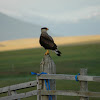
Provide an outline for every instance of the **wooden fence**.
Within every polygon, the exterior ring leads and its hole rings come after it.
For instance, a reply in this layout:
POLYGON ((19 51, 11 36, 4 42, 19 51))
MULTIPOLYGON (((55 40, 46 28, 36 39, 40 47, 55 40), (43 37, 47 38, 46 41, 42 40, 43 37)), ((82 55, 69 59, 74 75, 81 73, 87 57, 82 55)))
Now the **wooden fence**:
POLYGON ((91 81, 100 82, 100 76, 87 76, 87 69, 82 68, 81 70, 80 68, 80 75, 77 76, 78 81, 79 79, 80 85, 80 89, 79 91, 65 90, 56 90, 56 81, 55 81, 56 79, 65 80, 75 80, 75 77, 76 75, 57 74, 56 73, 56 67, 53 61, 49 55, 45 55, 40 65, 40 72, 45 72, 49 74, 37 76, 36 81, 32 81, 24 83, 14 85, 1 88, 0 89, 0 94, 3 93, 7 92, 8 96, 2 97, 1 96, 0 100, 20 100, 21 98, 25 98, 30 97, 36 95, 37 95, 37 100, 49 100, 48 95, 52 95, 52 100, 57 100, 57 95, 72 96, 80 96, 80 100, 89 100, 89 97, 99 97, 100 99, 100 92, 92 92, 88 91, 88 81, 91 81), (35 87, 36 86, 37 86, 37 90, 35 90, 24 93, 17 94, 16 90, 19 90, 27 88, 35 87), (44 79, 49 79, 50 82, 51 90, 47 90, 45 84, 44 79))

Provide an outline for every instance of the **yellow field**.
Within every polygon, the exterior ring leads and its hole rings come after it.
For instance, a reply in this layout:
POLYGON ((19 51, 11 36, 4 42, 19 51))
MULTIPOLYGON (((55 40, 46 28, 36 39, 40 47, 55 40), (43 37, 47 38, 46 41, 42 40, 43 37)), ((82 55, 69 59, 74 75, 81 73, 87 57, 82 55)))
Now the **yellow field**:
MULTIPOLYGON (((0 51, 17 50, 20 49, 35 48, 36 48, 40 47, 39 40, 38 38, 29 38, 27 39, 12 40, 4 41, 0 42, 0 51)), ((70 45, 84 43, 82 44, 87 43, 91 43, 100 42, 100 35, 91 35, 89 36, 81 36, 67 37, 54 37, 54 40, 57 45, 70 45)))

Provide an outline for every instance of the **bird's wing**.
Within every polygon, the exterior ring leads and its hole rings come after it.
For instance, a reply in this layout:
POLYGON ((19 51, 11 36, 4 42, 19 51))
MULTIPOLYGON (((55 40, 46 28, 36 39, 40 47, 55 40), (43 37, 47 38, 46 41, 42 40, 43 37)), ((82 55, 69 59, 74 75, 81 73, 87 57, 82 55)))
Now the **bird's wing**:
POLYGON ((53 38, 49 35, 47 33, 43 33, 42 35, 41 33, 41 36, 50 41, 54 42, 53 38))
POLYGON ((47 33, 45 34, 41 34, 40 39, 40 44, 44 47, 55 49, 57 48, 56 44, 54 42, 53 38, 49 35, 47 33))

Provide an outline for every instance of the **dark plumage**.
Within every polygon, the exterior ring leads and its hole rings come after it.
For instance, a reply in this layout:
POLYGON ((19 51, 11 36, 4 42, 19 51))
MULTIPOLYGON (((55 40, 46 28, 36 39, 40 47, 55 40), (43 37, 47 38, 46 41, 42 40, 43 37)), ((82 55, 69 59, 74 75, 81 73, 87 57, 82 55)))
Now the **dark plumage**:
MULTIPOLYGON (((58 49, 57 51, 57 46, 54 42, 53 38, 49 35, 48 34, 47 32, 48 28, 44 27, 45 28, 41 28, 41 33, 39 43, 40 41, 41 46, 42 46, 46 49, 52 50, 56 52, 55 53, 59 56, 61 55, 61 53, 58 49)), ((49 52, 46 52, 46 54, 49 54, 49 52)))

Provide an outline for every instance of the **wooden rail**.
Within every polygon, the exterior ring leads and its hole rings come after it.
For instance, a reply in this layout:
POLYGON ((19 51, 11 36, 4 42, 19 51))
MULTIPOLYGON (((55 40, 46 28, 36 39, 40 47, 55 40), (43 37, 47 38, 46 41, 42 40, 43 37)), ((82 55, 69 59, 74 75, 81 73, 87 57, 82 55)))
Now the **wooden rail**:
POLYGON ((1 88, 0 89, 0 93, 8 92, 10 89, 10 91, 22 89, 32 87, 37 86, 37 81, 31 81, 29 82, 23 83, 9 86, 1 88))
MULTIPOLYGON (((75 75, 71 75, 61 74, 46 74, 48 75, 43 75, 39 76, 39 79, 53 79, 66 80, 75 80, 75 75)), ((79 81, 91 81, 100 82, 100 76, 86 76, 80 75, 78 76, 77 76, 79 81)))
POLYGON ((37 95, 58 95, 71 96, 78 96, 82 97, 80 96, 87 97, 98 97, 96 98, 100 97, 100 92, 83 92, 79 91, 65 90, 48 90, 50 91, 44 90, 33 90, 35 91, 25 92, 27 93, 22 93, 14 95, 3 97, 0 98, 0 100, 11 100, 15 99, 24 98, 37 95))
POLYGON ((35 91, 32 91, 24 93, 16 94, 9 96, 1 97, 0 100, 14 100, 18 99, 25 98, 32 96, 37 95, 37 90, 33 90, 35 91))
POLYGON ((47 91, 46 89, 45 91, 41 90, 43 91, 38 91, 38 94, 41 95, 59 95, 72 96, 77 96, 90 97, 100 97, 100 92, 85 92, 77 91, 67 90, 69 91, 65 90, 51 90, 47 91))

